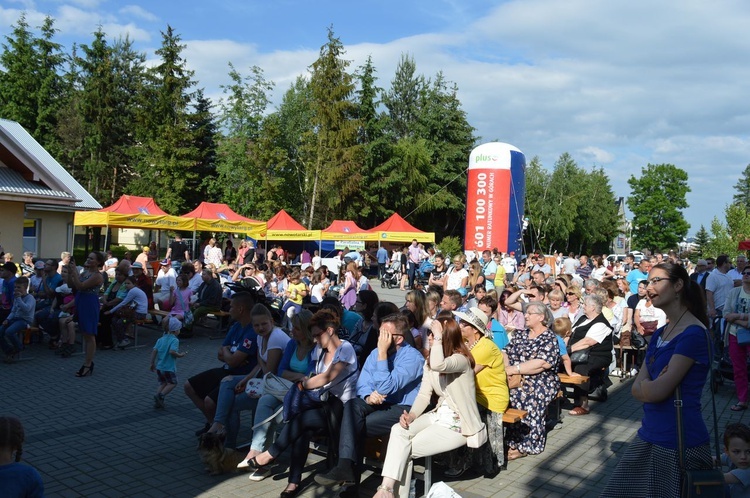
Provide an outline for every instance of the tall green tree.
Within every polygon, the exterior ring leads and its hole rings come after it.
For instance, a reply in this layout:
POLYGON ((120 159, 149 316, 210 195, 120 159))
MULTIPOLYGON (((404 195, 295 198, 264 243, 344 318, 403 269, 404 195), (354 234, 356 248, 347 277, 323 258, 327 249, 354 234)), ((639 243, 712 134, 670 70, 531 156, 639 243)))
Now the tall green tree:
POLYGON ((696 260, 699 258, 704 258, 706 255, 705 251, 710 241, 710 236, 708 232, 702 224, 699 229, 696 233, 695 240, 695 245, 697 246, 693 254, 696 260))
POLYGON ((392 129, 397 139, 412 136, 415 132, 415 126, 419 113, 419 109, 424 100, 424 95, 426 91, 426 83, 423 76, 416 74, 416 64, 413 57, 403 53, 398 64, 394 78, 391 82, 391 88, 384 93, 383 102, 389 113, 392 129))
POLYGON ((578 253, 601 253, 609 251, 611 243, 618 233, 625 230, 625 227, 621 226, 624 220, 620 219, 614 194, 608 177, 602 168, 595 168, 581 176, 581 181, 577 188, 578 207, 571 236, 571 242, 575 243, 578 253))
POLYGON ((689 226, 681 210, 688 206, 686 196, 690 191, 687 172, 671 164, 648 164, 642 171, 640 177, 632 176, 627 180, 632 192, 626 202, 633 215, 633 230, 634 246, 659 251, 675 248, 687 233, 689 226))
POLYGON ((312 165, 312 189, 309 214, 307 220, 308 228, 312 226, 319 199, 325 211, 317 216, 325 224, 335 218, 351 219, 357 214, 351 207, 351 200, 356 195, 361 182, 362 148, 356 141, 361 122, 356 117, 356 104, 351 100, 355 88, 353 75, 346 71, 351 62, 343 58, 346 52, 339 38, 335 37, 333 30, 328 28, 328 42, 321 47, 318 59, 311 65, 310 87, 312 98, 312 122, 315 128, 315 160, 312 165))
POLYGON ((738 181, 735 185, 734 188, 736 192, 733 197, 733 202, 741 205, 750 211, 750 164, 748 164, 743 171, 738 181))
POLYGON ((12 27, 11 34, 5 36, 6 43, 2 44, 3 51, 0 55, 0 63, 4 69, 0 73, 0 115, 5 118, 16 121, 31 133, 36 129, 37 105, 37 92, 38 84, 35 73, 37 65, 37 57, 35 47, 35 39, 26 20, 25 12, 12 27))
POLYGON ((139 139, 142 144, 137 164, 138 177, 130 184, 132 193, 154 197, 166 212, 174 214, 185 212, 189 186, 195 183, 198 176, 195 167, 200 159, 191 127, 191 120, 193 97, 193 71, 188 70, 182 55, 185 45, 181 43, 181 37, 168 25, 162 36, 161 46, 155 52, 160 62, 149 71, 150 83, 144 92, 140 114, 139 139))
POLYGON ((56 135, 57 117, 61 107, 66 90, 64 87, 65 81, 62 75, 62 68, 67 59, 60 44, 52 40, 58 30, 54 26, 54 20, 48 15, 40 28, 41 36, 36 38, 34 42, 37 56, 37 86, 36 96, 36 125, 33 131, 35 138, 51 152, 56 153, 59 149, 56 143, 56 135))
POLYGON ((213 106, 211 100, 205 96, 203 90, 199 89, 195 95, 195 108, 189 119, 190 130, 192 134, 197 155, 197 159, 193 169, 196 175, 187 186, 186 208, 191 210, 198 206, 201 202, 209 198, 209 188, 217 183, 218 176, 217 169, 217 145, 218 127, 213 111, 213 106))

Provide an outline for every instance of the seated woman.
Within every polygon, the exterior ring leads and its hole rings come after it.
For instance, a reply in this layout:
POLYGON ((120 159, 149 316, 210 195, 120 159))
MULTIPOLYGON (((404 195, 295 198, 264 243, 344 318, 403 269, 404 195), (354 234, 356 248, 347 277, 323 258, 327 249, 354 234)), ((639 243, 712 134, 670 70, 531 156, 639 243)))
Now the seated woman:
MULTIPOLYGON (((340 339, 337 334, 340 324, 335 314, 328 310, 320 310, 312 316, 310 327, 313 337, 317 344, 313 352, 315 367, 310 374, 294 387, 309 390, 327 388, 329 397, 328 409, 337 411, 339 420, 344 403, 356 395, 356 385, 358 374, 356 357, 353 347, 347 342, 340 339)), ((302 474, 307 458, 311 435, 321 432, 335 438, 339 432, 329 430, 329 418, 324 407, 314 407, 301 412, 292 418, 284 427, 274 444, 266 451, 249 460, 250 466, 263 473, 267 472, 266 467, 288 448, 292 447, 288 484, 281 494, 281 498, 291 498, 299 493, 302 474)), ((337 442, 333 447, 339 447, 337 442)))
POLYGON ((309 292, 305 283, 301 281, 301 275, 299 271, 295 270, 289 276, 289 284, 285 293, 286 301, 282 309, 283 314, 282 319, 282 327, 288 330, 289 324, 291 319, 295 313, 299 312, 302 308, 303 299, 307 296, 309 292))
POLYGON ((284 352, 290 339, 280 328, 275 327, 271 313, 263 304, 255 304, 251 311, 251 320, 253 328, 258 337, 257 366, 243 377, 235 376, 228 376, 223 378, 220 384, 214 421, 208 432, 221 433, 226 433, 226 439, 225 444, 229 447, 235 447, 240 423, 240 412, 246 410, 254 410, 258 402, 258 398, 254 398, 245 393, 245 389, 249 380, 270 372, 276 373, 280 364, 284 352))
MULTIPOLYGON (((116 342, 116 347, 122 349, 129 345, 130 342, 126 335, 127 328, 135 321, 145 319, 148 309, 148 300, 146 294, 137 285, 136 277, 130 276, 125 280, 124 285, 127 290, 127 295, 121 302, 109 310, 103 313, 105 315, 112 315, 112 333, 115 337, 116 342)), ((81 306, 79 302, 79 312, 81 306)))
POLYGON ((488 443, 477 449, 461 448, 451 454, 452 464, 444 474, 449 477, 457 477, 470 468, 483 471, 485 475, 496 475, 504 463, 503 424, 502 417, 508 407, 509 396, 503 356, 502 352, 490 338, 491 332, 488 328, 489 318, 480 308, 472 308, 465 312, 454 312, 455 317, 459 320, 459 326, 463 337, 476 363, 474 367, 476 390, 476 399, 481 420, 485 423, 488 431, 488 443))
POLYGON ((114 345, 111 332, 112 316, 104 313, 119 304, 127 295, 127 289, 124 283, 128 276, 127 271, 118 267, 115 272, 114 277, 101 299, 101 312, 96 340, 98 346, 105 350, 112 349, 114 345))
POLYGON ((497 313, 499 322, 505 329, 509 337, 512 337, 513 333, 524 328, 524 317, 523 313, 506 304, 506 299, 514 293, 512 290, 505 289, 500 295, 499 304, 499 308, 497 313))
POLYGON ((475 362, 463 339, 458 323, 453 319, 439 316, 431 325, 430 346, 430 355, 424 367, 422 382, 418 395, 409 413, 403 413, 398 424, 392 427, 382 474, 383 478, 375 497, 382 498, 392 498, 397 494, 404 498, 409 494, 413 459, 445 452, 467 445, 469 437, 486 440, 486 430, 477 409, 474 368, 475 362), (430 402, 433 393, 439 396, 435 410, 422 414, 430 402))
POLYGON ((568 344, 568 352, 573 360, 573 355, 576 351, 589 350, 588 361, 581 363, 573 363, 573 370, 577 373, 590 377, 589 382, 574 386, 575 398, 574 402, 575 406, 568 414, 576 416, 589 414, 588 395, 601 386, 607 387, 607 383, 611 384, 605 370, 611 364, 613 352, 612 327, 602 312, 603 303, 600 297, 595 294, 586 296, 583 301, 583 307, 584 315, 575 322, 568 344))
MULTIPOLYGON (((179 321, 184 321, 184 315, 186 310, 189 309, 189 304, 192 296, 192 292, 189 287, 189 278, 183 274, 177 275, 175 283, 176 287, 173 291, 168 302, 170 311, 170 316, 175 316, 179 321)), ((163 330, 168 333, 169 320, 162 320, 163 330)))
POLYGON ((553 320, 547 306, 540 302, 534 301, 528 304, 525 315, 526 321, 526 328, 515 333, 504 351, 507 358, 506 373, 523 375, 523 381, 519 387, 510 390, 510 406, 528 412, 527 417, 520 422, 508 427, 506 434, 509 461, 527 456, 543 453, 546 441, 545 418, 548 405, 558 393, 560 385, 557 369, 560 356, 556 335, 548 328, 553 320))
MULTIPOLYGON (((312 352, 315 344, 309 326, 313 313, 304 309, 291 318, 292 328, 291 332, 293 340, 288 343, 281 360, 278 370, 278 375, 292 383, 302 380, 314 367, 312 352)), ((268 420, 282 405, 282 401, 270 394, 265 394, 259 399, 254 416, 254 429, 250 449, 244 461, 239 464, 238 468, 249 467, 248 461, 267 449, 267 436, 271 427, 275 424, 281 423, 281 412, 274 419, 268 420)), ((250 475, 251 480, 259 481, 265 478, 270 472, 257 471, 250 475)))

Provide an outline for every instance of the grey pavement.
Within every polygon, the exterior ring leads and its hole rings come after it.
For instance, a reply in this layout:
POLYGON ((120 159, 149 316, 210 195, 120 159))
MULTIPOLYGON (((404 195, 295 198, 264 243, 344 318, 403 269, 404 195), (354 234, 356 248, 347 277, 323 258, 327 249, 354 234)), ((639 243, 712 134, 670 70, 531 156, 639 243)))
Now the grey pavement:
MULTIPOLYGON (((82 363, 81 355, 62 360, 42 345, 31 345, 24 355, 34 358, 11 365, 0 365, 0 383, 3 387, 0 412, 21 417, 27 433, 23 459, 41 471, 48 496, 85 497, 185 497, 278 496, 286 485, 288 454, 279 459, 276 476, 252 483, 244 472, 210 477, 204 470, 197 452, 194 431, 203 426, 203 418, 178 386, 166 399, 166 410, 154 410, 152 397, 157 386, 155 374, 149 371, 150 348, 161 332, 143 328, 140 339, 149 346, 136 350, 96 352, 94 376, 79 379, 73 375, 82 363)), ((638 427, 642 408, 630 395, 630 383, 615 380, 608 401, 594 404, 590 416, 564 416, 562 423, 549 433, 545 453, 513 461, 493 479, 467 474, 456 480, 444 479, 438 466, 433 481, 444 480, 463 497, 597 497, 638 427)), ((190 376, 217 365, 216 352, 220 342, 203 336, 180 341, 188 356, 177 360, 180 384, 190 376)), ((747 412, 730 412, 729 407, 734 401, 734 384, 725 381, 717 395, 721 431, 728 422, 748 421, 747 412)), ((339 495, 315 484, 312 473, 325 470, 322 456, 311 453, 303 482, 303 497, 326 497, 339 495)), ((363 477, 362 496, 372 496, 380 480, 378 474, 368 471, 363 477)), ((374 288, 383 300, 390 300, 401 306, 404 301, 404 291, 381 289, 378 284, 374 288)), ((249 441, 251 421, 249 413, 244 416, 240 441, 249 441)), ((705 419, 710 422, 710 400, 708 388, 704 393, 705 419)))

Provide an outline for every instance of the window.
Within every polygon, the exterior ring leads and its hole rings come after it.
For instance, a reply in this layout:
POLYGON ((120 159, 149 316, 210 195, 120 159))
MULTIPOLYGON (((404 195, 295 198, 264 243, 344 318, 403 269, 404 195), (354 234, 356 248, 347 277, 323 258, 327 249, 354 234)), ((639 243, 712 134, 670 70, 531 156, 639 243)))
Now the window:
POLYGON ((29 251, 32 252, 36 255, 38 255, 38 248, 39 220, 35 219, 24 219, 23 238, 23 252, 29 251))

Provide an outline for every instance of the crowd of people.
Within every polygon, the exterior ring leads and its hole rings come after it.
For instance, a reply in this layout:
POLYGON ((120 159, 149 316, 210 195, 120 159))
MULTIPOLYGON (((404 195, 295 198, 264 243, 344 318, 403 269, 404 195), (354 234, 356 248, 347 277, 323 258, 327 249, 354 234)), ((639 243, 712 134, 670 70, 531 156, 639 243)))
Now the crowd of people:
MULTIPOLYGON (((633 396, 645 404, 642 426, 603 494, 612 496, 672 496, 678 487, 660 475, 643 474, 634 495, 624 484, 639 461, 676 461, 676 424, 671 406, 676 386, 682 387, 686 423, 695 428, 687 439, 690 466, 711 467, 708 434, 700 414, 700 397, 713 353, 705 332, 716 323, 727 323, 728 347, 733 362, 738 401, 731 409, 739 412, 748 408, 747 357, 750 341, 741 336, 750 321, 750 268, 744 255, 732 262, 726 255, 685 265, 675 254, 647 256, 628 254, 621 260, 597 256, 530 255, 524 259, 490 250, 447 256, 414 242, 390 254, 381 247, 374 256, 353 251, 336 253, 332 267, 324 266, 318 252, 290 255, 278 246, 263 252, 248 241, 222 246, 210 238, 199 258, 191 261, 188 247, 177 237, 151 276, 149 257, 157 248, 145 246, 135 262, 92 251, 80 267, 66 252, 59 263, 24 257, 24 266, 8 261, 0 268, 0 343, 10 363, 23 347, 24 331, 35 325, 50 337, 50 346, 63 357, 71 356, 76 324, 84 339, 85 359, 76 376, 93 375, 96 349, 127 348, 129 325, 158 309, 164 333, 154 348, 150 365, 160 381, 153 406, 163 410, 166 396, 178 384, 175 359, 183 357, 178 338, 192 335, 194 325, 207 315, 226 308, 233 322, 216 356, 221 365, 187 379, 183 390, 206 419, 196 434, 216 433, 231 447, 241 444, 241 412, 252 412, 253 427, 249 453, 239 466, 252 469, 251 479, 259 481, 273 473, 273 462, 289 448, 292 456, 284 498, 298 495, 311 436, 328 435, 335 466, 315 478, 323 486, 346 484, 348 496, 358 496, 364 438, 391 435, 376 497, 408 496, 413 459, 445 452, 446 475, 456 477, 472 467, 492 476, 507 462, 544 452, 546 441, 545 419, 548 406, 560 390, 560 373, 589 379, 575 384, 571 416, 587 416, 593 409, 590 399, 606 401, 610 375, 633 376, 633 396), (376 262, 381 276, 389 268, 398 270, 406 293, 404 306, 381 301, 368 282, 369 264, 376 262), (270 378, 292 390, 327 394, 297 413, 288 414, 282 396, 257 391, 270 378), (647 341, 642 364, 618 361, 614 344, 638 334, 647 341), (509 406, 527 412, 527 417, 503 431, 502 416, 509 406)), ((662 469, 669 478, 680 475, 676 464, 662 469)))

